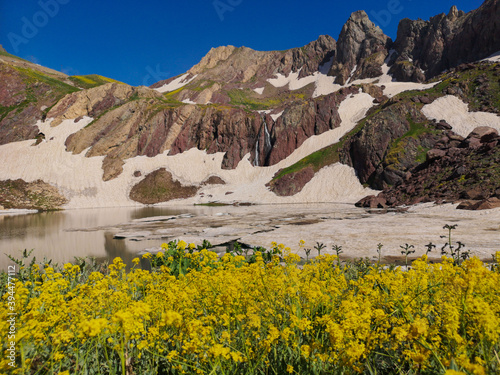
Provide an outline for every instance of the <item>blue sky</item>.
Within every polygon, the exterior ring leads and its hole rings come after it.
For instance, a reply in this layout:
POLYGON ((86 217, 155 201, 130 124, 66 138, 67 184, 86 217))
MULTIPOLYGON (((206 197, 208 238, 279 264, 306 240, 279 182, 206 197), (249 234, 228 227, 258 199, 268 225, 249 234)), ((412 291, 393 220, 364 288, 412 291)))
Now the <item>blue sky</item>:
POLYGON ((452 5, 457 4, 458 8, 467 12, 480 6, 483 1, 477 0, 448 1, 406 0, 361 1, 295 0, 284 1, 260 0, 186 0, 182 1, 158 0, 98 0, 0 0, 0 42, 8 52, 71 75, 96 73, 134 85, 150 85, 156 81, 183 73, 196 63, 213 47, 224 45, 246 46, 258 50, 282 50, 305 45, 322 34, 328 34, 337 39, 343 25, 353 11, 362 9, 394 40, 400 18, 425 19, 440 13, 447 13, 452 5))

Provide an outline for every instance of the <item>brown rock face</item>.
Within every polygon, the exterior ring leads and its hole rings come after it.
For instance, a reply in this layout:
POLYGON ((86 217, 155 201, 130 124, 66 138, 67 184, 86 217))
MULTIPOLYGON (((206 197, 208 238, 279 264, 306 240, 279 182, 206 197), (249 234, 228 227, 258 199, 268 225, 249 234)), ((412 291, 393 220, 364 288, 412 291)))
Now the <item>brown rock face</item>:
POLYGON ((274 182, 267 184, 272 192, 279 196, 292 196, 300 192, 307 183, 314 177, 315 173, 313 167, 308 167, 297 172, 289 174, 281 178, 274 183, 274 182))
POLYGON ((129 195, 132 200, 145 204, 152 204, 164 202, 175 199, 181 199, 195 196, 199 188, 195 186, 184 186, 178 181, 174 180, 171 173, 162 168, 149 174, 140 182, 133 187, 129 195))
MULTIPOLYGON (((358 92, 358 88, 351 87, 313 100, 291 104, 275 122, 270 116, 262 116, 255 112, 250 113, 240 108, 224 106, 206 106, 184 105, 174 107, 165 105, 155 99, 141 98, 124 104, 108 111, 91 124, 66 139, 67 150, 77 154, 88 148, 87 157, 106 155, 103 166, 105 180, 113 179, 121 173, 124 160, 139 155, 153 157, 168 150, 171 156, 193 148, 205 150, 209 153, 226 152, 221 167, 229 169, 235 168, 246 154, 251 153, 251 162, 255 165, 264 166, 273 165, 287 157, 311 135, 317 135, 339 126, 340 122, 338 107, 343 99, 348 95, 358 92)), ((78 110, 83 107, 75 104, 75 110, 72 116, 79 114, 78 110)))
POLYGON ((442 148, 429 151, 435 157, 428 157, 427 161, 412 169, 403 181, 385 189, 378 197, 367 197, 357 204, 367 207, 378 199, 386 200, 388 206, 394 206, 409 205, 424 202, 463 202, 456 208, 471 210, 479 210, 500 207, 500 171, 498 167, 500 160, 500 139, 497 134, 493 139, 496 130, 486 127, 476 128, 476 129, 456 147, 451 142, 457 137, 449 130, 446 136, 450 141, 440 143, 442 148), (476 139, 477 144, 469 140, 476 139), (481 136, 488 136, 481 141, 481 136))
POLYGON ((0 58, 0 145, 23 140, 34 139, 39 130, 35 123, 44 117, 44 109, 53 105, 63 96, 68 92, 77 90, 61 82, 53 86, 54 79, 50 80, 45 76, 28 68, 29 63, 25 63, 26 67, 18 66, 13 63, 11 65, 0 58))
POLYGON ((485 58, 500 50, 500 0, 486 0, 479 8, 466 14, 453 6, 448 15, 442 14, 433 17, 428 21, 403 19, 399 24, 397 38, 393 47, 397 52, 397 57, 390 71, 398 81, 423 81, 437 75, 443 71, 464 63, 475 61, 485 58))
POLYGON ((403 137, 411 130, 414 123, 421 123, 423 128, 427 120, 415 104, 407 102, 389 102, 383 110, 367 118, 364 127, 347 141, 340 153, 340 162, 352 166, 356 171, 361 183, 369 183, 373 188, 382 189, 388 185, 393 185, 404 179, 408 170, 419 164, 418 160, 419 147, 432 148, 437 140, 426 135, 419 137, 403 137), (394 143, 399 140, 398 144, 394 143))
POLYGON ((392 42, 374 23, 370 21, 367 15, 364 11, 358 11, 351 14, 349 19, 342 29, 337 45, 337 51, 329 75, 336 76, 336 83, 343 85, 347 82, 352 73, 352 80, 363 78, 370 78, 380 76, 382 73, 381 67, 388 54, 388 48, 392 42))
POLYGON ((284 111, 283 115, 278 118, 273 125, 271 117, 266 117, 265 121, 259 131, 257 141, 255 144, 257 152, 252 153, 253 161, 254 165, 265 166, 273 165, 286 158, 296 149, 301 146, 304 141, 313 135, 319 135, 327 131, 340 126, 341 119, 338 113, 338 108, 340 104, 347 96, 358 92, 360 90, 355 87, 349 87, 332 94, 291 106, 284 111))

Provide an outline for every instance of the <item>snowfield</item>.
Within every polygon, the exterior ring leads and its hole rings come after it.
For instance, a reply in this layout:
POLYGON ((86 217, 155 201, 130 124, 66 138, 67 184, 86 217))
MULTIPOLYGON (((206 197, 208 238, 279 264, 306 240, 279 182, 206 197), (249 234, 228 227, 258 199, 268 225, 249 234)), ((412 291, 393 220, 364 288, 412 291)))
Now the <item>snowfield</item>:
POLYGON ((470 112, 467 104, 457 97, 452 95, 448 95, 437 99, 432 103, 424 106, 422 111, 427 118, 439 121, 443 119, 452 126, 454 132, 464 137, 468 136, 473 129, 479 126, 488 126, 497 129, 500 133, 500 116, 492 113, 482 112, 470 112))
POLYGON ((188 84, 192 81, 198 76, 194 75, 191 79, 187 79, 189 73, 185 74, 180 76, 169 83, 162 86, 158 88, 155 88, 155 90, 161 93, 170 92, 178 89, 183 87, 188 84))
MULTIPOLYGON (((336 164, 319 171, 310 183, 298 195, 291 197, 278 197, 265 186, 279 169, 287 167, 313 152, 339 141, 340 137, 352 129, 372 105, 372 98, 366 94, 357 94, 341 103, 339 110, 342 120, 341 127, 308 139, 286 159, 271 167, 253 167, 249 160, 249 153, 234 170, 224 170, 220 168, 224 153, 208 154, 195 148, 173 156, 167 156, 168 151, 154 157, 139 156, 125 160, 124 171, 116 178, 106 182, 102 180, 102 166, 103 156, 86 158, 86 150, 77 155, 67 152, 64 144, 67 137, 89 124, 93 119, 86 117, 75 124, 74 120, 65 120, 59 126, 51 127, 51 119, 37 124, 47 138, 38 145, 33 147, 33 140, 12 143, 0 146, 0 158, 3 162, 0 166, 0 174, 3 179, 22 179, 29 182, 41 179, 57 187, 70 201, 65 208, 137 206, 141 205, 128 198, 129 190, 144 177, 133 177, 134 171, 140 171, 143 176, 160 168, 165 168, 184 185, 199 184, 211 175, 217 175, 226 181, 226 185, 205 186, 200 191, 201 195, 181 201, 183 204, 206 203, 210 201, 267 203, 330 202, 353 202, 373 192, 363 187, 359 182, 353 169, 344 165, 336 164)), ((170 201, 168 205, 179 204, 179 201, 170 201)))

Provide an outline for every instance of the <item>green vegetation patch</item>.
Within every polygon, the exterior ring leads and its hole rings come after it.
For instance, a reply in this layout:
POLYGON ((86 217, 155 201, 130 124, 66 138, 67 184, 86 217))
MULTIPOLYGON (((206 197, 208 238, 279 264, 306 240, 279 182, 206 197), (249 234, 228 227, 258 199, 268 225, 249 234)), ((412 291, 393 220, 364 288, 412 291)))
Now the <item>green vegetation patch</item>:
POLYGON ((74 76, 69 77, 69 81, 70 80, 77 86, 84 89, 87 89, 99 86, 105 84, 109 83, 113 83, 124 84, 124 83, 116 80, 99 75, 95 74, 90 74, 92 75, 74 76))
POLYGON ((34 209, 44 211, 55 210, 60 209, 62 205, 68 203, 68 200, 54 187, 40 180, 28 183, 23 180, 20 179, 16 180, 10 180, 0 181, 0 205, 7 209, 34 209))
MULTIPOLYGON (((394 140, 390 146, 388 150, 385 158, 385 162, 390 165, 391 164, 398 164, 404 155, 409 151, 408 146, 410 139, 418 140, 424 134, 433 132, 433 130, 425 126, 428 122, 423 122, 419 123, 415 122, 412 117, 408 114, 407 119, 410 125, 410 129, 402 136, 394 140)), ((416 161, 420 163, 421 162, 425 161, 425 157, 428 150, 421 146, 417 146, 419 151, 416 157, 416 161)))
MULTIPOLYGON (((55 89, 60 97, 73 92, 79 91, 79 89, 72 86, 42 73, 32 69, 13 66, 13 68, 20 72, 23 76, 24 82, 30 87, 40 82, 45 83, 49 85, 54 89, 55 89)), ((37 101, 37 97, 33 97, 33 101, 37 101)))
POLYGON ((257 98, 256 93, 252 90, 247 88, 245 89, 234 89, 227 91, 227 95, 229 96, 231 105, 243 107, 248 110, 254 110, 252 111, 272 109, 276 108, 288 102, 303 100, 307 99, 304 89, 291 92, 287 92, 272 98, 257 98))

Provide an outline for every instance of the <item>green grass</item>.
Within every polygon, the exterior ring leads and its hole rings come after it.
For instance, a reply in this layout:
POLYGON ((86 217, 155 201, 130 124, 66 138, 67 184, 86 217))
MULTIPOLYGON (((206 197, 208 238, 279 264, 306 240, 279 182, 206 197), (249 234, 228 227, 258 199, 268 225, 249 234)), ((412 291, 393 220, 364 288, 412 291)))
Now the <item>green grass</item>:
POLYGON ((26 62, 31 63, 30 61, 26 60, 11 54, 7 52, 1 51, 0 52, 0 56, 8 57, 16 59, 22 61, 26 62))
POLYGON ((247 88, 245 89, 234 89, 227 91, 227 95, 229 96, 231 105, 243 107, 248 110, 254 110, 252 111, 274 109, 287 102, 296 101, 304 101, 306 97, 305 91, 307 87, 306 87, 296 91, 284 93, 278 97, 268 98, 263 98, 263 99, 255 97, 256 93, 252 90, 247 88))
POLYGON ((115 83, 124 84, 124 83, 116 80, 99 75, 95 74, 79 76, 74 76, 68 77, 75 85, 84 89, 87 89, 99 86, 104 84, 111 83, 115 83))
POLYGON ((17 93, 15 95, 22 95, 25 97, 23 101, 16 105, 8 107, 4 107, 0 106, 0 122, 11 113, 21 114, 31 103, 43 103, 50 107, 43 111, 44 115, 62 98, 66 95, 80 90, 72 86, 33 69, 15 66, 10 66, 15 70, 16 70, 26 86, 25 90, 17 93), (40 84, 49 86, 48 88, 44 88, 40 84))
MULTIPOLYGON (((79 91, 79 89, 72 86, 54 78, 48 76, 37 71, 32 69, 13 66, 13 68, 20 72, 22 74, 24 82, 29 86, 32 86, 40 82, 45 83, 49 85, 58 92, 57 96, 61 95, 62 96, 74 92, 79 91)), ((36 101, 37 98, 32 98, 36 101)))

